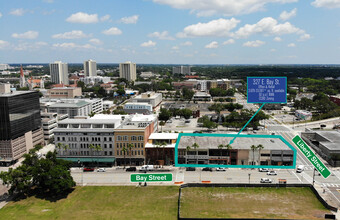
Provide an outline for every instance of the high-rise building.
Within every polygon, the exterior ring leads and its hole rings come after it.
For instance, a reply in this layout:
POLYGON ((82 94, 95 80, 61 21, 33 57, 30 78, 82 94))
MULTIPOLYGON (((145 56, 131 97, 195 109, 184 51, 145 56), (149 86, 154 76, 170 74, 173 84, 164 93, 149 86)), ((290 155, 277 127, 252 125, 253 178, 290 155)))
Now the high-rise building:
POLYGON ((44 143, 43 131, 41 127, 40 107, 39 100, 39 93, 35 91, 10 91, 5 84, 0 84, 0 88, 5 87, 4 89, 0 89, 1 92, 0 97, 0 164, 8 165, 14 162, 20 158, 37 144, 43 145, 44 143))
POLYGON ((84 73, 86 77, 97 76, 97 66, 96 61, 90 60, 86 60, 88 61, 84 61, 84 73))
POLYGON ((55 61, 54 63, 50 63, 50 71, 51 79, 52 83, 59 84, 69 85, 68 72, 68 65, 67 63, 63 63, 60 61, 55 61))
POLYGON ((120 78, 124 78, 128 80, 129 81, 135 81, 136 79, 136 64, 129 61, 127 61, 127 62, 119 64, 119 70, 120 78))
POLYGON ((179 74, 190 75, 191 73, 191 67, 189 66, 177 66, 173 67, 173 74, 179 74))

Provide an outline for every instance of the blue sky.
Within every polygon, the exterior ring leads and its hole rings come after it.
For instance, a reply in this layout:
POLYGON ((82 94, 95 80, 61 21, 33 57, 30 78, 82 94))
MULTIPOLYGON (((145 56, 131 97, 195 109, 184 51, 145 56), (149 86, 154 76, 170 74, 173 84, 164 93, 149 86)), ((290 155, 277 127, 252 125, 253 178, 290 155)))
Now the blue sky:
POLYGON ((47 63, 59 60, 69 63, 79 63, 91 58, 100 63, 117 63, 129 60, 138 63, 163 64, 340 64, 340 0, 177 0, 36 0, 0 0, 0 63, 47 63))

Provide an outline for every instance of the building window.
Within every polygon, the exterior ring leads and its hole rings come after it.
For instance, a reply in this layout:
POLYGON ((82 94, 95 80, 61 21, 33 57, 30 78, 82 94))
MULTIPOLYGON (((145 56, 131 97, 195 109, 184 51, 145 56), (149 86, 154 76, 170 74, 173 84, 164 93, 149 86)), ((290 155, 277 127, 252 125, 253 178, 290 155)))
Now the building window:
POLYGON ((112 141, 112 139, 113 138, 109 137, 109 141, 112 141))
POLYGON ((138 140, 141 141, 144 139, 143 136, 138 136, 138 140))
POLYGON ((104 144, 104 148, 107 148, 107 146, 108 145, 104 144))
POLYGON ((110 156, 112 156, 112 151, 110 151, 110 156))
POLYGON ((109 144, 109 148, 112 148, 112 144, 109 144))
POLYGON ((121 141, 122 139, 122 137, 121 136, 117 136, 117 141, 121 141))
POLYGON ((124 141, 128 141, 128 136, 123 136, 123 139, 124 141))
POLYGON ((104 152, 105 156, 107 156, 107 152, 106 151, 104 152))
POLYGON ((106 141, 106 137, 104 137, 104 141, 106 141))
POLYGON ((119 150, 117 150, 117 155, 119 155, 119 150))
POLYGON ((131 141, 136 141, 137 139, 137 137, 135 136, 131 136, 131 141))

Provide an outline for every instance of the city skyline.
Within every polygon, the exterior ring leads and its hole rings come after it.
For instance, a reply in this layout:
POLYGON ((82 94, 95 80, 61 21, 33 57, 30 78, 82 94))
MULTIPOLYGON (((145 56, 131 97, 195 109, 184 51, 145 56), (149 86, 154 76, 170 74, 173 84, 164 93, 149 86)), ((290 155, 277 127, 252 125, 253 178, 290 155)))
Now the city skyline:
POLYGON ((338 64, 340 57, 340 22, 337 15, 340 9, 340 0, 322 0, 306 1, 290 0, 240 1, 234 1, 200 0, 196 1, 190 0, 184 2, 179 0, 119 1, 101 2, 95 5, 88 1, 76 1, 68 2, 61 0, 45 0, 30 2, 16 0, 11 2, 1 3, 0 16, 1 31, 0 44, 0 63, 49 63, 55 60, 61 60, 68 63, 80 63, 90 58, 100 63, 118 63, 130 60, 135 63, 165 64, 338 64))

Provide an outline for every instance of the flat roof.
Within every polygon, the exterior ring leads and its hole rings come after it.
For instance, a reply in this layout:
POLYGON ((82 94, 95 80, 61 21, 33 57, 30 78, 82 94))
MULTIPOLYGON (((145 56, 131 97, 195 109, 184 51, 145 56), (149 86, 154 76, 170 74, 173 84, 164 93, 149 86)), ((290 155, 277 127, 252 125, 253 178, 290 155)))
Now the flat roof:
POLYGON ((320 143, 330 150, 340 150, 340 132, 336 131, 317 131, 314 133, 316 133, 324 138, 328 140, 329 141, 320 141, 320 143))
MULTIPOLYGON (((239 149, 250 150, 251 145, 256 145, 262 144, 264 148, 261 150, 286 150, 293 151, 289 147, 278 138, 263 138, 239 137, 235 139, 233 144, 231 145, 233 149, 239 149)), ((192 146, 192 144, 196 142, 199 146, 198 150, 199 149, 217 149, 217 146, 221 144, 225 145, 229 143, 234 137, 225 137, 203 136, 182 136, 179 143, 178 148, 184 149, 188 146, 192 146)))
POLYGON ((19 95, 30 93, 36 92, 38 91, 12 91, 14 92, 4 93, 0 93, 0 97, 9 97, 19 95))
POLYGON ((48 107, 71 107, 69 108, 76 107, 82 107, 90 104, 89 102, 83 101, 79 101, 77 102, 69 103, 61 102, 57 102, 53 103, 48 107))
POLYGON ((165 140, 170 139, 177 139, 179 134, 177 133, 152 133, 149 137, 149 139, 163 139, 165 140))

